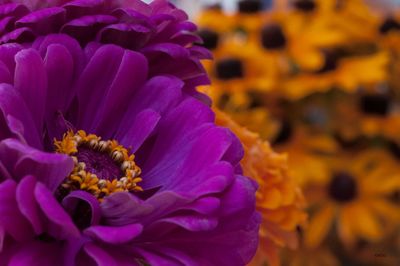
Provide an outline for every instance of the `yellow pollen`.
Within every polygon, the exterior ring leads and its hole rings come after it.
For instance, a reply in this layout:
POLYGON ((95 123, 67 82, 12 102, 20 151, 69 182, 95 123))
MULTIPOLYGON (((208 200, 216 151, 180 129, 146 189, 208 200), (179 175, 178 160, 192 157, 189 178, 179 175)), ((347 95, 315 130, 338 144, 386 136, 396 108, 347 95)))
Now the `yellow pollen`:
POLYGON ((141 174, 141 170, 134 161, 135 156, 127 149, 121 145, 115 140, 110 140, 104 141, 99 137, 93 134, 87 134, 84 130, 80 130, 75 133, 71 130, 64 134, 62 140, 54 139, 55 152, 71 156, 74 162, 74 168, 73 170, 62 185, 63 188, 71 191, 76 190, 83 190, 92 194, 102 201, 104 197, 116 192, 120 192, 124 191, 133 192, 144 191, 137 183, 142 182, 141 174), (118 179, 115 178, 110 180, 106 179, 99 179, 96 175, 85 170, 85 163, 79 162, 76 156, 80 146, 85 146, 97 151, 107 153, 121 169, 125 175, 118 179))

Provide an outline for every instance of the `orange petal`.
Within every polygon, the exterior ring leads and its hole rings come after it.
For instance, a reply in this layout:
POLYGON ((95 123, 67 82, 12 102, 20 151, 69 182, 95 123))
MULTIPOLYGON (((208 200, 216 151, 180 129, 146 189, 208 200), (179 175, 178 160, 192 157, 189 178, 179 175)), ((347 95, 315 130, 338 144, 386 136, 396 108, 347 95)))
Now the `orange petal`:
POLYGON ((353 212, 352 219, 354 227, 357 231, 359 235, 367 239, 367 240, 376 241, 382 237, 382 231, 379 223, 376 217, 374 216, 372 211, 368 209, 366 205, 357 204, 357 206, 353 208, 353 212))
POLYGON ((333 205, 329 204, 313 216, 308 227, 305 233, 305 243, 307 246, 312 248, 318 246, 326 236, 331 226, 334 216, 335 209, 333 205))
POLYGON ((350 206, 346 206, 342 208, 339 214, 338 221, 338 230, 339 238, 346 244, 350 246, 354 243, 354 234, 352 224, 352 219, 354 219, 352 212, 353 207, 352 209, 351 204, 350 206))

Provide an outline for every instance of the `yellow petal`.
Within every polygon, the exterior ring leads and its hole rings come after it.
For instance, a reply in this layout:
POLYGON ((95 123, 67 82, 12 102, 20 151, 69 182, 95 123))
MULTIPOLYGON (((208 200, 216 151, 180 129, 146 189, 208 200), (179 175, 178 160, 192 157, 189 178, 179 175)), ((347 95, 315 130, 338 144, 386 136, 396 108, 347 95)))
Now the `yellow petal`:
POLYGON ((327 234, 331 226, 333 219, 335 209, 333 205, 329 204, 320 211, 312 218, 308 227, 305 233, 305 243, 308 247, 312 248, 318 246, 322 241, 327 234))
POLYGON ((341 210, 339 214, 338 221, 338 231, 339 237, 345 244, 351 246, 354 242, 354 236, 352 224, 353 215, 352 212, 352 207, 350 206, 346 206, 341 209, 341 210))
POLYGON ((358 235, 363 237, 368 240, 375 241, 382 237, 382 231, 377 219, 373 214, 373 212, 367 208, 368 207, 360 204, 357 204, 357 206, 353 208, 353 212, 352 221, 355 229, 358 233, 358 235))

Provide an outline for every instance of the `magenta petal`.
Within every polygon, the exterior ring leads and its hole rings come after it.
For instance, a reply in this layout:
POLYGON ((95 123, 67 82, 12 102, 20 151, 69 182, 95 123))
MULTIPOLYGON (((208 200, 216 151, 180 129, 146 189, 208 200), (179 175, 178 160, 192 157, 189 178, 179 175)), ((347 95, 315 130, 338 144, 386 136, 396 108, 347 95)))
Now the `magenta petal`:
MULTIPOLYGON (((5 235, 4 227, 0 226, 0 254, 3 250, 5 235)), ((1 264, 1 259, 0 262, 1 264)))
MULTIPOLYGON (((52 34, 45 37, 37 44, 38 46, 37 48, 42 58, 45 58, 48 51, 49 46, 53 45, 61 45, 66 48, 73 59, 73 67, 74 73, 73 78, 76 83, 76 80, 81 74, 86 63, 86 59, 82 49, 77 41, 71 37, 67 35, 63 34, 52 34)), ((63 101, 68 105, 70 103, 75 92, 74 88, 70 88, 70 94, 68 98, 63 101)))
POLYGON ((192 203, 189 204, 183 208, 181 209, 186 210, 188 210, 197 212, 201 214, 209 215, 214 214, 219 210, 220 206, 220 201, 221 200, 216 197, 210 197, 212 196, 208 197, 201 198, 192 203))
POLYGON ((117 1, 124 2, 126 7, 137 11, 147 16, 151 14, 152 10, 150 6, 144 2, 140 0, 119 0, 117 1))
POLYGON ((121 226, 129 224, 140 223, 138 222, 144 223, 144 221, 140 219, 148 216, 154 212, 154 207, 151 205, 146 203, 134 196, 129 193, 115 193, 105 198, 101 205, 102 213, 102 217, 107 225, 121 226))
POLYGON ((7 16, 20 17, 28 13, 29 11, 29 10, 25 5, 21 4, 13 3, 8 3, 10 4, 5 4, 0 6, 0 18, 6 17, 7 16))
POLYGON ((74 64, 73 59, 67 48, 65 46, 57 44, 53 44, 48 47, 47 52, 45 59, 45 67, 47 74, 48 79, 47 106, 46 106, 49 110, 50 115, 54 113, 58 110, 65 110, 68 103, 68 99, 71 99, 72 91, 73 80, 74 70, 74 64))
POLYGON ((34 230, 36 235, 40 235, 43 231, 43 226, 41 220, 40 210, 38 205, 35 199, 34 193, 34 189, 36 185, 36 179, 32 176, 28 176, 22 179, 17 188, 16 195, 19 208, 21 212, 25 217, 31 224, 34 230))
POLYGON ((13 133, 23 136, 26 141, 30 145, 37 148, 41 148, 42 146, 38 130, 31 115, 25 102, 16 90, 12 86, 5 84, 0 84, 0 108, 5 118, 9 128, 13 133))
POLYGON ((95 261, 97 266, 117 266, 117 264, 115 260, 106 252, 102 249, 94 244, 89 243, 84 246, 84 249, 89 256, 95 261))
POLYGON ((17 241, 26 241, 32 237, 33 237, 33 233, 31 227, 26 219, 23 217, 18 208, 18 205, 16 199, 16 188, 17 186, 15 182, 11 180, 7 180, 0 184, 0 227, 17 241))
POLYGON ((119 21, 115 17, 106 15, 95 15, 91 16, 83 16, 69 22, 62 27, 61 32, 65 33, 79 40, 82 45, 84 45, 96 38, 97 33, 104 27, 110 24, 119 21))
POLYGON ((2 35, 6 33, 8 32, 6 31, 10 31, 12 30, 14 25, 13 26, 14 21, 13 17, 6 17, 2 19, 0 19, 0 34, 2 35))
POLYGON ((65 9, 58 7, 53 7, 51 8, 43 9, 36 11, 30 13, 22 18, 16 22, 17 27, 28 27, 32 29, 35 33, 40 34, 47 34, 55 31, 61 27, 65 20, 65 9))
POLYGON ((128 49, 137 50, 143 47, 149 40, 151 36, 152 29, 146 26, 142 25, 133 25, 122 23, 118 24, 114 24, 106 27, 100 31, 100 42, 105 43, 110 43, 118 45, 128 49))
POLYGON ((56 200, 52 194, 45 186, 40 183, 39 182, 36 186, 34 193, 37 201, 40 207, 44 214, 48 219, 50 223, 48 226, 48 233, 57 239, 77 238, 81 235, 79 231, 74 224, 70 217, 56 200))
POLYGON ((73 162, 71 158, 65 155, 43 152, 27 146, 16 140, 12 139, 8 139, 0 142, 0 159, 8 169, 13 169, 12 172, 18 181, 27 175, 32 175, 36 177, 38 181, 46 185, 51 191, 55 191, 68 174, 73 170, 73 162))
POLYGON ((21 45, 13 43, 9 43, 11 44, 6 44, 0 45, 0 61, 1 61, 7 66, 10 73, 12 77, 14 77, 15 69, 15 55, 20 51, 23 49, 21 45))
MULTIPOLYGON (((168 254, 163 254, 162 252, 158 252, 156 247, 151 247, 154 248, 150 250, 144 249, 138 249, 138 253, 144 257, 144 261, 145 261, 150 265, 166 265, 164 266, 171 265, 184 265, 177 259, 176 259, 168 254)), ((196 266, 196 264, 186 264, 192 266, 196 266)))
POLYGON ((143 229, 143 226, 139 224, 132 224, 118 227, 116 226, 94 226, 90 227, 84 231, 84 234, 108 244, 122 244, 127 243, 131 241, 139 235, 140 235, 143 229))
POLYGON ((67 3, 62 7, 67 11, 67 16, 68 20, 70 20, 74 18, 80 17, 91 14, 101 13, 101 11, 104 6, 104 0, 75 0, 67 3))
POLYGON ((19 249, 12 257, 8 265, 9 266, 24 266, 28 265, 33 266, 50 266, 59 265, 60 259, 62 259, 61 249, 58 245, 38 242, 32 242, 27 244, 19 249))
POLYGON ((32 30, 26 27, 22 27, 24 28, 19 28, 8 33, 4 35, 0 38, 0 44, 12 42, 16 42, 21 43, 30 42, 34 40, 35 39, 35 35, 32 31, 32 30))
POLYGON ((179 101, 182 100, 182 88, 184 85, 182 81, 174 77, 168 76, 157 76, 148 80, 138 91, 134 96, 126 113, 123 117, 122 121, 126 122, 120 125, 119 133, 118 136, 122 137, 123 132, 127 130, 134 121, 134 117, 129 114, 133 113, 137 114, 146 109, 151 109, 163 115, 165 111, 169 110, 178 104, 179 101), (157 101, 153 101, 153 95, 157 95, 159 97, 157 101))
POLYGON ((103 101, 98 103, 98 110, 95 119, 95 132, 96 132, 106 138, 111 137, 109 128, 116 128, 120 121, 116 118, 121 117, 125 114, 126 110, 132 103, 132 97, 136 92, 145 82, 147 78, 147 71, 148 67, 146 58, 142 55, 138 53, 126 50, 123 55, 119 68, 112 83, 105 93, 103 101))
POLYGON ((4 63, 0 61, 0 83, 11 83, 12 81, 11 73, 10 72, 6 65, 4 63))
POLYGON ((93 196, 93 195, 88 193, 88 192, 77 190, 78 191, 74 191, 69 194, 63 199, 62 204, 67 211, 72 215, 77 205, 81 201, 83 201, 89 205, 91 210, 91 216, 90 225, 96 225, 100 223, 101 215, 100 211, 101 212, 99 204, 98 199, 93 196))
POLYGON ((78 100, 79 100, 86 104, 81 105, 79 117, 78 127, 89 131, 93 131, 93 120, 97 112, 99 103, 101 103, 109 87, 112 83, 119 69, 124 52, 123 48, 112 45, 106 45, 98 49, 93 56, 83 72, 78 83, 78 100), (96 90, 96 94, 92 92, 96 90))
MULTIPOLYGON (((189 231, 198 232, 205 231, 209 231, 213 230, 217 227, 218 223, 218 219, 216 217, 212 217, 199 215, 178 215, 176 216, 167 218, 159 219, 156 223, 158 226, 163 227, 165 223, 166 224, 170 223, 181 227, 189 231)), ((152 224, 153 227, 156 224, 152 224)))
POLYGON ((124 136, 120 138, 120 143, 128 147, 132 147, 132 151, 133 153, 137 151, 154 130, 158 123, 161 117, 160 114, 150 109, 146 109, 136 115, 134 122, 129 127, 128 131, 124 132, 124 136), (141 128, 139 132, 136 129, 141 128))
POLYGON ((43 62, 38 52, 32 49, 27 49, 19 52, 15 57, 16 63, 15 78, 14 85, 16 90, 20 92, 21 95, 25 100, 31 112, 38 129, 40 133, 43 126, 47 85, 47 77, 43 62))

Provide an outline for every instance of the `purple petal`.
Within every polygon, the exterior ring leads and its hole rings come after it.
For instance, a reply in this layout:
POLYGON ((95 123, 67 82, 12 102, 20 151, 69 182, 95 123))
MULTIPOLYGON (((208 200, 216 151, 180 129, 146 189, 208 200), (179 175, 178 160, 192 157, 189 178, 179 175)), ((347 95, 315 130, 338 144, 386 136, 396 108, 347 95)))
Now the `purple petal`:
POLYGON ((57 31, 65 21, 65 9, 58 7, 52 7, 50 8, 42 9, 34 11, 23 17, 16 22, 16 27, 27 27, 31 29, 36 33, 42 35, 57 31))
POLYGON ((58 265, 60 261, 61 257, 61 249, 58 245, 39 242, 32 242, 21 247, 12 257, 8 265, 11 266, 24 266, 28 265, 33 266, 49 266, 58 265))
POLYGON ((11 86, 6 84, 0 84, 0 109, 6 119, 5 123, 6 122, 9 128, 12 132, 23 136, 26 141, 32 146, 38 148, 42 147, 39 131, 36 126, 33 119, 30 114, 30 112, 24 101, 17 91, 11 86))
POLYGON ((129 193, 115 193, 105 198, 101 205, 102 213, 102 217, 107 225, 122 226, 122 225, 133 224, 137 222, 145 222, 139 218, 141 218, 150 215, 154 211, 154 207, 149 204, 144 203, 139 199, 129 193))
POLYGON ((76 19, 69 22, 62 27, 61 32, 65 33, 75 38, 80 41, 80 43, 84 45, 92 40, 96 38, 97 33, 104 27, 110 24, 116 23, 118 21, 115 17, 107 15, 95 15, 89 16, 85 15, 87 16, 80 17, 76 19))
POLYGON ((95 124, 95 132, 101 135, 105 138, 112 136, 109 128, 116 128, 120 122, 120 119, 115 118, 122 117, 126 113, 126 109, 132 104, 132 97, 136 92, 145 82, 147 78, 147 71, 148 67, 146 58, 142 55, 138 53, 126 50, 123 55, 121 63, 112 83, 105 93, 103 101, 98 103, 98 111, 94 122, 95 124))
POLYGON ((132 224, 118 227, 116 226, 94 226, 90 227, 84 231, 84 234, 105 243, 117 245, 127 243, 131 241, 141 234, 142 230, 143 230, 143 226, 139 224, 132 224))
POLYGON ((160 219, 155 222, 157 223, 150 225, 154 227, 156 225, 164 228, 165 224, 173 224, 181 227, 189 231, 195 231, 193 232, 204 231, 209 231, 213 230, 217 227, 218 223, 218 219, 216 217, 212 217, 200 215, 179 215, 181 216, 176 216, 160 219))
POLYGON ((128 49, 137 50, 143 47, 149 40, 151 36, 153 29, 147 26, 138 24, 129 24, 121 23, 119 24, 115 24, 108 26, 101 30, 99 34, 100 36, 100 42, 104 43, 108 43, 115 44, 128 49))
POLYGON ((47 101, 46 108, 47 114, 51 119, 53 114, 55 114, 57 110, 65 110, 71 98, 73 90, 72 89, 73 84, 74 66, 73 58, 66 47, 62 45, 57 44, 53 44, 47 47, 47 53, 44 61, 45 67, 47 73, 48 81, 47 101))
POLYGON ((123 48, 112 45, 106 45, 98 49, 93 56, 81 76, 78 86, 78 100, 83 103, 80 106, 79 121, 77 127, 85 130, 92 131, 92 123, 97 113, 98 105, 104 98, 105 94, 112 83, 119 69, 124 52, 123 48))
POLYGON ((38 52, 32 49, 25 49, 16 54, 15 58, 16 64, 14 85, 16 90, 20 92, 21 95, 29 107, 40 134, 43 126, 47 86, 47 77, 43 62, 38 52))
POLYGON ((0 142, 0 159, 8 169, 12 169, 12 173, 17 180, 21 180, 25 175, 32 175, 36 177, 38 181, 46 185, 49 190, 55 191, 68 174, 69 175, 73 168, 73 162, 71 158, 64 155, 52 153, 46 153, 27 146, 16 140, 12 139, 8 139, 0 142))
POLYGON ((33 233, 31 227, 26 219, 22 215, 19 210, 16 198, 16 188, 17 186, 15 182, 11 180, 7 180, 0 184, 0 227, 17 241, 26 241, 32 237, 33 237, 33 233))
POLYGON ((15 62, 15 55, 20 51, 23 49, 21 45, 13 43, 9 43, 11 44, 6 44, 0 45, 0 61, 1 61, 7 66, 11 76, 14 77, 15 67, 16 63, 15 62))
POLYGON ((12 83, 12 79, 11 74, 9 70, 6 65, 2 62, 0 60, 0 83, 7 83, 11 84, 12 83))
POLYGON ((98 200, 91 194, 87 193, 88 192, 77 190, 79 191, 74 191, 69 194, 63 199, 62 204, 65 209, 71 214, 73 213, 79 201, 83 201, 89 205, 91 210, 91 218, 90 225, 96 225, 100 223, 101 213, 101 212, 98 200))
POLYGON ((34 193, 36 199, 40 207, 44 214, 48 219, 50 223, 47 229, 49 234, 57 239, 79 238, 80 234, 79 230, 75 226, 69 215, 65 211, 56 200, 52 194, 45 186, 40 183, 39 182, 36 186, 34 193))
POLYGON ((120 6, 124 6, 126 7, 137 11, 144 15, 149 16, 152 12, 151 7, 147 4, 144 2, 140 0, 118 0, 120 4, 118 5, 120 6))
POLYGON ((154 130, 158 123, 161 117, 160 114, 150 109, 146 109, 135 116, 135 120, 129 127, 128 131, 121 133, 122 137, 116 138, 120 140, 120 143, 128 147, 132 147, 131 152, 134 153, 137 151, 154 130), (140 131, 136 130, 140 127, 140 131))
POLYGON ((2 35, 7 33, 8 32, 13 30, 14 22, 14 18, 12 17, 6 17, 0 20, 0 34, 2 35))
POLYGON ((94 244, 89 243, 84 246, 84 249, 89 256, 97 263, 97 266, 117 266, 117 264, 115 260, 106 252, 102 249, 94 244))
POLYGON ((36 184, 36 179, 32 176, 28 176, 23 178, 19 184, 17 188, 16 195, 19 209, 32 226, 36 235, 40 235, 43 231, 43 226, 41 220, 39 207, 35 199, 34 191, 36 184))
POLYGON ((14 3, 10 3, 8 4, 2 4, 0 7, 0 18, 2 18, 8 16, 16 17, 20 17, 28 13, 29 11, 29 10, 25 5, 14 3))
POLYGON ((22 27, 24 28, 19 28, 12 31, 4 35, 0 38, 0 44, 2 44, 12 42, 22 43, 31 42, 35 39, 35 35, 32 30, 26 27, 22 27))
POLYGON ((67 19, 70 20, 74 18, 81 17, 85 15, 96 14, 101 12, 104 6, 104 1, 102 0, 74 0, 76 1, 71 1, 67 3, 63 6, 67 13, 67 19))

